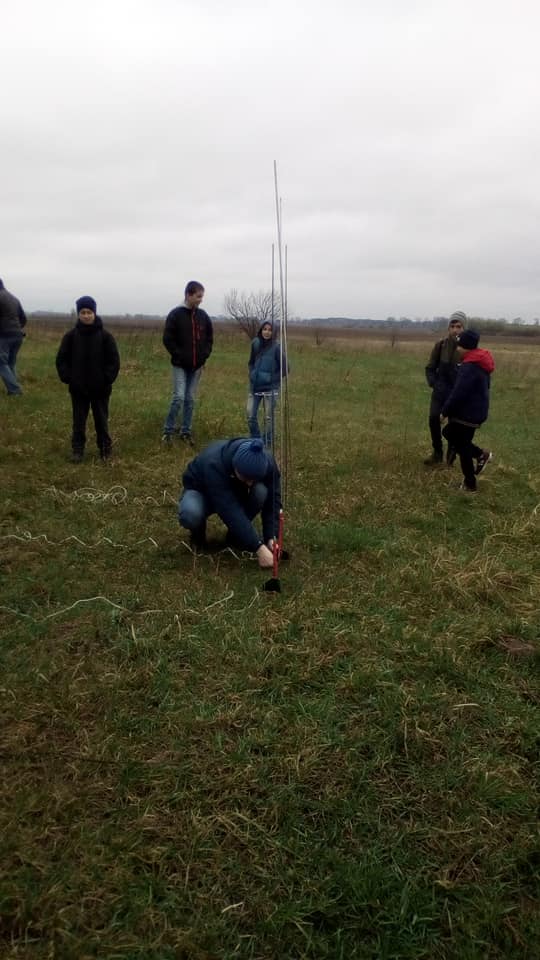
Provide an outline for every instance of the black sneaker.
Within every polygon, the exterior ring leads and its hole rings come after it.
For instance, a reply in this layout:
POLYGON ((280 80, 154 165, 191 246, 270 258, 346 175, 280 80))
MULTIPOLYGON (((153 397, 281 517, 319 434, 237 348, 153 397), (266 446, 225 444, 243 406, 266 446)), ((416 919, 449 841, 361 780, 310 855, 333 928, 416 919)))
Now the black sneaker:
POLYGON ((179 439, 187 444, 192 447, 194 447, 194 441, 191 433, 185 432, 181 433, 180 434, 179 439))
POLYGON ((460 491, 470 494, 474 494, 477 492, 477 488, 466 485, 465 482, 462 482, 459 487, 460 491))
POLYGON ((173 441, 173 435, 169 433, 164 433, 161 438, 161 442, 166 445, 171 445, 173 441))
POLYGON ((428 458, 424 460, 424 466, 433 466, 441 464, 443 461, 443 451, 433 451, 432 455, 428 458))
POLYGON ((234 550, 244 551, 244 548, 232 534, 230 531, 227 531, 225 538, 225 547, 234 550))
POLYGON ((191 531, 190 538, 190 544, 192 548, 202 550, 207 546, 206 535, 206 523, 204 525, 196 529, 191 531))
POLYGON ((485 468, 492 459, 493 456, 491 451, 487 450, 482 450, 481 454, 477 460, 477 466, 475 471, 475 475, 478 476, 483 472, 485 468))

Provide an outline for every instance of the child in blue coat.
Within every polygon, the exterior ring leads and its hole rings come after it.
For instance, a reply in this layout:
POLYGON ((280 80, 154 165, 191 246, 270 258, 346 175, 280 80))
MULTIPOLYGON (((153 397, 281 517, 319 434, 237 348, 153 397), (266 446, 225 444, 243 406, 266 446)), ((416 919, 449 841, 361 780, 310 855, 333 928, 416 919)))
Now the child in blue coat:
POLYGON ((265 446, 272 446, 275 422, 275 414, 282 378, 287 375, 287 365, 279 343, 275 340, 272 322, 266 321, 261 326, 251 345, 251 351, 248 364, 249 376, 249 391, 246 409, 248 427, 251 438, 260 438, 261 434, 258 420, 259 408, 262 401, 264 416, 264 428, 263 439, 265 446))

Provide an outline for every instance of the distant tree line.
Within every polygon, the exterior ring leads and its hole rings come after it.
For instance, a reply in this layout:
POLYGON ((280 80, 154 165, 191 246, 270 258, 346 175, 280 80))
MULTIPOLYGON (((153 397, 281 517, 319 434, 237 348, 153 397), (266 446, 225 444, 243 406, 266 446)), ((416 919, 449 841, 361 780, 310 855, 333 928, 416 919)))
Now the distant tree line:
MULTIPOLYGON (((289 318, 288 325, 330 330, 374 329, 392 332, 421 330, 438 332, 447 328, 448 318, 441 316, 430 318, 389 317, 381 321, 365 318, 332 317, 326 318, 289 318)), ((262 291, 257 294, 240 294, 234 289, 225 298, 223 314, 212 317, 214 321, 235 324, 251 339, 264 321, 271 320, 274 313, 274 323, 279 323, 279 305, 276 300, 272 306, 272 293, 262 291)), ((518 317, 509 321, 504 318, 469 317, 468 325, 487 335, 536 337, 540 336, 540 319, 536 319, 531 323, 525 323, 518 317)), ((107 323, 123 327, 157 329, 163 325, 165 317, 155 314, 102 314, 107 323)), ((28 317, 38 322, 54 325, 67 325, 75 321, 75 310, 70 313, 41 310, 28 313, 28 317)))

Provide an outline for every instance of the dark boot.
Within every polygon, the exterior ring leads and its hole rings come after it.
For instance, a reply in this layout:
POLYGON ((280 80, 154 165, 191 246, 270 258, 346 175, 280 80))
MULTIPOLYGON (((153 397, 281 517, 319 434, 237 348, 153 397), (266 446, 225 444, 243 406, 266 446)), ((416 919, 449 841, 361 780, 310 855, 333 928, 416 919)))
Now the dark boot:
POLYGON ((443 450, 434 450, 431 456, 424 460, 424 465, 428 466, 432 466, 439 465, 443 462, 443 450))
POLYGON ((230 548, 234 550, 238 550, 242 551, 245 549, 235 538, 230 531, 227 531, 225 539, 225 547, 230 548))
POLYGON ((190 544, 193 549, 198 550, 203 550, 207 546, 206 535, 206 524, 203 524, 202 526, 192 531, 190 535, 190 544))

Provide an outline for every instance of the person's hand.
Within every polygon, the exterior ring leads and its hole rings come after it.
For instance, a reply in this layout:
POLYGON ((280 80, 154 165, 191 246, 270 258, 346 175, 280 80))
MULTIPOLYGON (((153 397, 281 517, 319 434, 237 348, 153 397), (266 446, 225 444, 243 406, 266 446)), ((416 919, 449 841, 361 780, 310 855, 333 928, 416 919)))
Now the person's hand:
POLYGON ((268 569, 273 567, 273 555, 271 551, 265 544, 261 544, 257 550, 256 554, 258 561, 259 566, 263 569, 268 569))
POLYGON ((267 546, 274 556, 274 552, 277 551, 278 555, 278 561, 281 557, 282 550, 279 545, 278 541, 271 537, 267 542, 267 546))
POLYGON ((440 414, 440 420, 441 424, 445 423, 447 419, 447 417, 442 414, 440 414))

